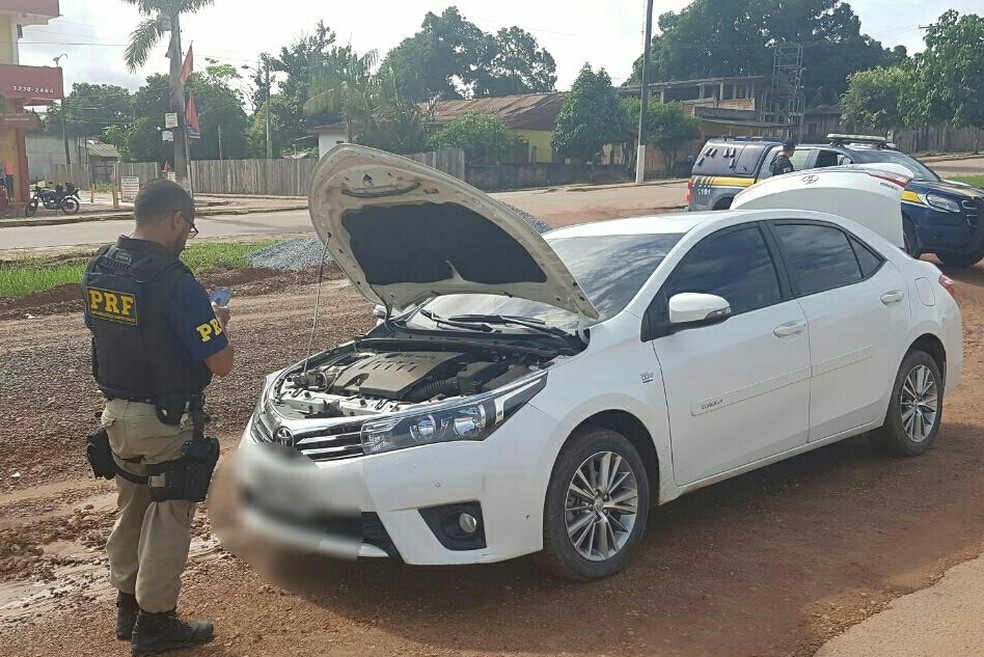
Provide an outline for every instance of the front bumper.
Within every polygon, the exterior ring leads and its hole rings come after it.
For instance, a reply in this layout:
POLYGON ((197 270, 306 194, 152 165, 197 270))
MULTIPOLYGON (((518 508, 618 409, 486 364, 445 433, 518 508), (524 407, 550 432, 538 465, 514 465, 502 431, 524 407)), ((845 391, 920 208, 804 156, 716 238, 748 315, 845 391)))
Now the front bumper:
POLYGON ((542 466, 544 452, 555 426, 547 416, 527 403, 484 441, 448 442, 335 461, 314 462, 299 454, 289 459, 253 439, 247 427, 242 440, 236 466, 244 529, 285 545, 342 558, 397 556, 407 563, 421 565, 491 563, 542 550, 542 515, 545 492, 550 472, 542 466), (478 549, 448 549, 425 519, 420 510, 461 504, 479 503, 486 546, 478 549), (362 531, 337 531, 308 519, 327 516, 347 518, 362 526, 362 531))

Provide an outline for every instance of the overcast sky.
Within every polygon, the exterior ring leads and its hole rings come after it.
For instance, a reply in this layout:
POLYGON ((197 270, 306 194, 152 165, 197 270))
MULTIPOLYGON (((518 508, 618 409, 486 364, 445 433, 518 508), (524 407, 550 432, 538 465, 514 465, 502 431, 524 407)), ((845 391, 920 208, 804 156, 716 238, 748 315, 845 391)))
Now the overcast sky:
MULTIPOLYGON (((439 13, 453 3, 467 19, 488 33, 514 24, 532 33, 557 61, 558 89, 567 90, 586 60, 596 67, 605 67, 617 85, 630 75, 632 63, 642 49, 645 0, 482 0, 378 0, 374 2, 311 2, 307 0, 278 0, 269 3, 252 0, 216 0, 214 5, 183 21, 183 44, 194 41, 197 68, 203 68, 205 56, 233 65, 254 64, 261 51, 277 52, 321 19, 338 34, 340 42, 350 42, 360 53, 375 48, 383 58, 387 51, 418 30, 427 10, 439 13)), ((164 45, 157 47, 146 67, 134 76, 123 65, 123 53, 129 30, 140 20, 136 9, 121 0, 61 0, 62 17, 51 21, 48 26, 26 27, 20 44, 21 64, 51 66, 53 57, 66 52, 69 58, 62 60, 68 90, 74 82, 118 84, 135 90, 148 74, 168 71, 164 45)), ((905 45, 911 53, 921 49, 923 31, 918 27, 933 22, 949 7, 965 13, 981 10, 982 0, 855 0, 851 4, 862 23, 862 30, 887 46, 905 45)), ((656 15, 685 7, 690 0, 655 0, 656 15)))

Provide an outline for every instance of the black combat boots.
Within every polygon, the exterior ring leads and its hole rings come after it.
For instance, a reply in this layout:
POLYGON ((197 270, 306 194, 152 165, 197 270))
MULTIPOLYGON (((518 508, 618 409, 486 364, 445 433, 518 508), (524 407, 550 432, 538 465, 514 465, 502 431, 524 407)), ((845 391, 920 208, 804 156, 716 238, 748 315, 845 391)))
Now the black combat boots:
POLYGON ((131 594, 119 592, 116 604, 117 612, 116 637, 121 640, 129 640, 131 636, 137 617, 139 609, 135 596, 131 594))
POLYGON ((140 610, 132 634, 132 655, 150 655, 209 642, 213 637, 213 624, 206 622, 186 622, 179 619, 174 610, 167 612, 153 614, 140 610))

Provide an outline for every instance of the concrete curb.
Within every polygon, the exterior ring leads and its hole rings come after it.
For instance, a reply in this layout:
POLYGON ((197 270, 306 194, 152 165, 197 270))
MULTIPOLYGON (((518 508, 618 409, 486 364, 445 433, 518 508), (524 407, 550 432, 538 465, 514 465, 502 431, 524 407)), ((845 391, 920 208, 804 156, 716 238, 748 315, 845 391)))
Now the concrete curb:
MULTIPOLYGON (((84 215, 61 217, 56 217, 37 219, 26 219, 0 220, 0 229, 7 227, 60 225, 102 221, 123 220, 133 220, 133 213, 116 213, 112 214, 84 215)), ((226 216, 231 215, 243 215, 308 210, 308 204, 270 208, 235 208, 231 209, 222 207, 210 208, 205 208, 195 212, 198 217, 218 215, 226 216)))

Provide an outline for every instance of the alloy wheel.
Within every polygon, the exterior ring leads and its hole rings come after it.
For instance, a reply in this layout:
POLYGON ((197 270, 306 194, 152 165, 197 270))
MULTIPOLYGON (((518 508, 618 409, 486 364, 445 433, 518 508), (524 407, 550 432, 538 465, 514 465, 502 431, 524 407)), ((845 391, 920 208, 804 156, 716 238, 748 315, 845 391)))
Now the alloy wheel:
POLYGON ((937 422, 939 401, 938 386, 933 372, 924 365, 918 365, 909 372, 902 387, 900 395, 900 404, 901 420, 903 429, 910 440, 917 443, 922 442, 930 436, 937 422))
POLYGON ((568 486, 565 509, 565 521, 570 542, 580 556, 591 561, 604 561, 616 555, 625 545, 631 535, 637 519, 639 499, 637 479, 628 461, 613 451, 603 451, 596 453, 584 460, 576 470, 568 486))

